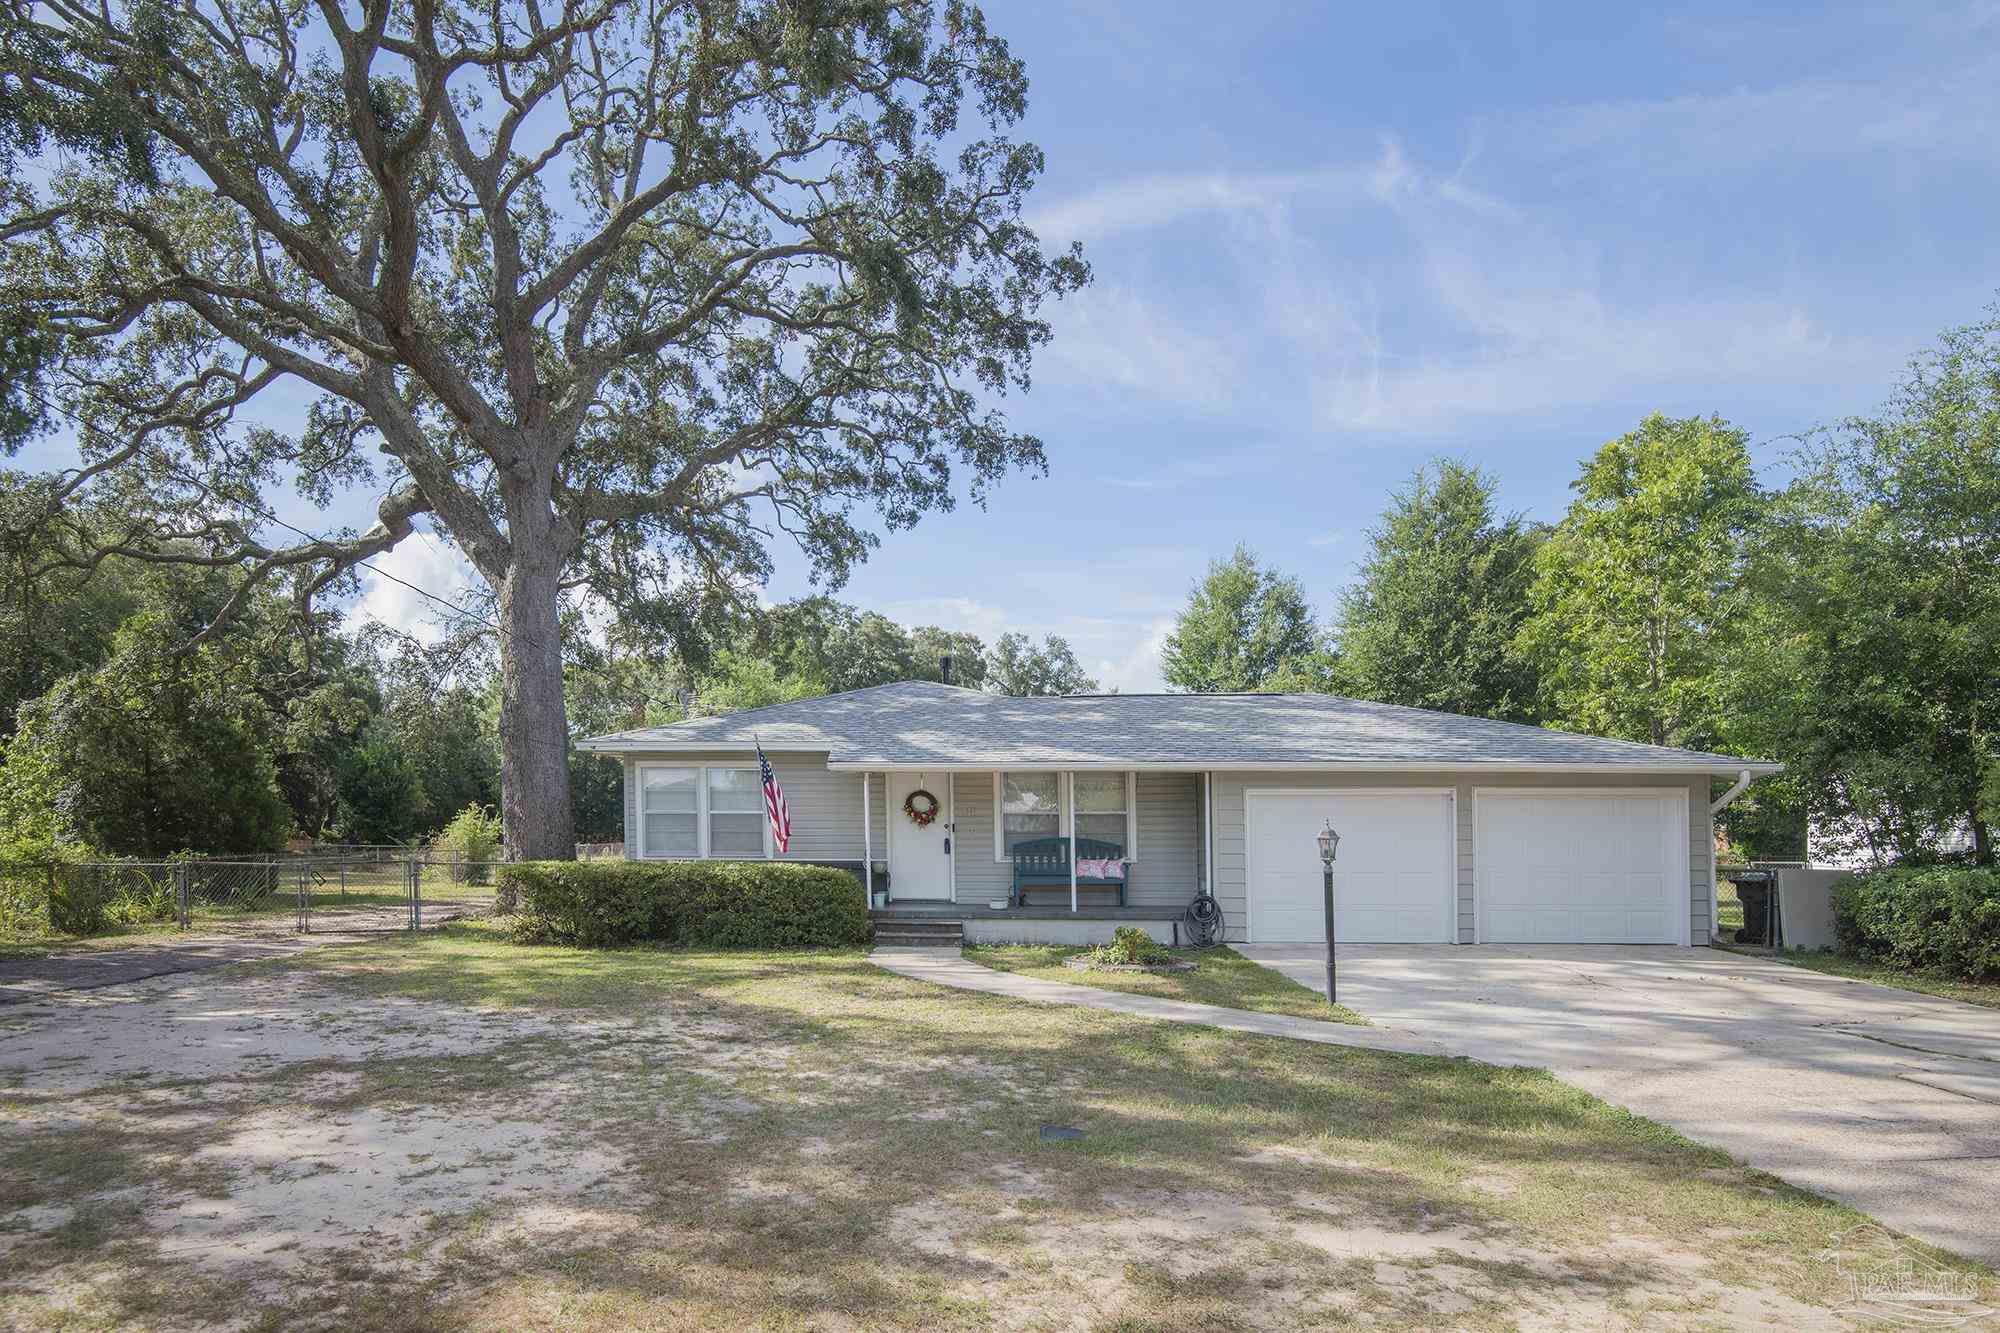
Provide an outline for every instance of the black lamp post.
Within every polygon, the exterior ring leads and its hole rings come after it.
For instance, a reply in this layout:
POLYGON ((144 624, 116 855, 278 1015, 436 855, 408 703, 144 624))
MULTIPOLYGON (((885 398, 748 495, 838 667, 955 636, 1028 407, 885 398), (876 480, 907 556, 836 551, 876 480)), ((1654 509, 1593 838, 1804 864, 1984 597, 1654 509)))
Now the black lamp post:
POLYGON ((1339 836, 1328 820, 1316 839, 1323 869, 1325 927, 1327 946, 1327 992, 1330 1005, 1335 1003, 1336 968, 1335 955, 1336 939, 1334 885, 1333 878, 1339 836))

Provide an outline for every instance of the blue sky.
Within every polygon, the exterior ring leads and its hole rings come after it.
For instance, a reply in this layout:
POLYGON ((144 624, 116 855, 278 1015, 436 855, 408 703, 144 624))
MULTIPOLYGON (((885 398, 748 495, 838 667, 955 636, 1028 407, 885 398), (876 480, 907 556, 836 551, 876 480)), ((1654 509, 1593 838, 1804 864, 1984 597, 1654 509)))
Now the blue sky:
MULTIPOLYGON (((1387 494, 1430 456, 1463 456, 1497 474, 1505 507, 1555 518, 1581 458, 1652 411, 1721 414, 1750 431, 1768 480, 1779 478, 1788 435, 1882 401, 1908 357, 1943 327, 1975 319, 2000 287, 2000 4, 1765 7, 1479 4, 1169 6, 1060 1, 988 5, 988 20, 1026 62, 1034 86, 1024 134, 1048 155, 1029 213, 1052 245, 1082 239, 1098 276, 1091 290, 1053 310, 1057 336, 1012 414, 1047 442, 1050 476, 1009 480, 983 512, 967 506, 892 537, 840 595, 911 623, 1063 633, 1107 686, 1158 688, 1158 642, 1206 562, 1241 541, 1303 581, 1322 610, 1331 607, 1387 494)), ((386 567, 442 593, 465 585, 450 551, 428 540, 392 553, 386 567)), ((376 580, 364 610, 406 624, 423 613, 417 596, 376 580)), ((799 560, 782 552, 772 599, 809 591, 799 560)), ((373 505, 326 515, 287 506, 287 517, 321 527, 360 520, 373 505)))
POLYGON ((1720 413, 1750 431, 1774 480, 1793 432, 1881 402, 1908 356, 1944 327, 1976 318, 2000 283, 2000 230, 1990 225, 2000 166, 2000 6, 1743 9, 1531 4, 1332 6, 1241 2, 1229 6, 1077 3, 994 6, 988 16, 1026 61, 1033 81, 1028 132, 1050 164, 1031 211, 1049 241, 1084 240, 1098 280, 1056 313, 1057 339, 1016 415, 1048 442, 1051 476, 1004 486, 985 513, 965 509, 890 539, 846 595, 905 619, 1063 631, 1108 685, 1158 687, 1157 643, 1206 561, 1241 541, 1303 580, 1322 609, 1332 605, 1388 492, 1429 456, 1465 456, 1498 475, 1505 506, 1554 518, 1581 458, 1650 411, 1720 413))

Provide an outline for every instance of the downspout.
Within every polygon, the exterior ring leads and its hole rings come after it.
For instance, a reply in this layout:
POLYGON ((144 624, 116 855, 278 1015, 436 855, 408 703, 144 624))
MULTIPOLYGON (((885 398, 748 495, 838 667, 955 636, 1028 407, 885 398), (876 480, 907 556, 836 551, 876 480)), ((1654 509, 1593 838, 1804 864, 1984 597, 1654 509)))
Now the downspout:
POLYGON ((1746 790, 1753 780, 1751 771, 1747 768, 1740 771, 1735 781, 1722 795, 1711 802, 1710 807, 1709 853, 1710 867, 1710 929, 1712 940, 1718 933, 1718 892, 1717 857, 1714 840, 1714 819, 1724 809, 1734 802, 1746 790))
POLYGON ((1753 780, 1751 770, 1745 769, 1740 771, 1735 783, 1719 797, 1711 802, 1710 811, 1712 817, 1734 802, 1747 788, 1753 780))

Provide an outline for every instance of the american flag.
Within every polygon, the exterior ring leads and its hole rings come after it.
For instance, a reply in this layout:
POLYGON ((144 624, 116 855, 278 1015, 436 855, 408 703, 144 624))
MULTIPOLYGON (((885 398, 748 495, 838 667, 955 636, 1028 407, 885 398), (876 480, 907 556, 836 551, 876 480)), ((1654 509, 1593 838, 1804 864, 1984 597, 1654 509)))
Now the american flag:
POLYGON ((787 802, 770 763, 758 743, 756 748, 767 815, 772 829, 776 850, 781 854, 788 852, 791 829, 787 802))

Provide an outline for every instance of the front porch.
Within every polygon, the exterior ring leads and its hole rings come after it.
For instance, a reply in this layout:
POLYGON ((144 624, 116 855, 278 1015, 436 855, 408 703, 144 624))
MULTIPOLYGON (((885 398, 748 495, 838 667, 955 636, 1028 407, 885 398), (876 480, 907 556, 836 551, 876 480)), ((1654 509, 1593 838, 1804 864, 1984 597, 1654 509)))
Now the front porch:
POLYGON ((859 799, 861 850, 874 907, 975 921, 984 932, 998 923, 1066 919, 1079 923, 1176 921, 1206 882, 1206 785, 1200 773, 1159 771, 979 770, 948 768, 859 770, 853 775, 859 799))

